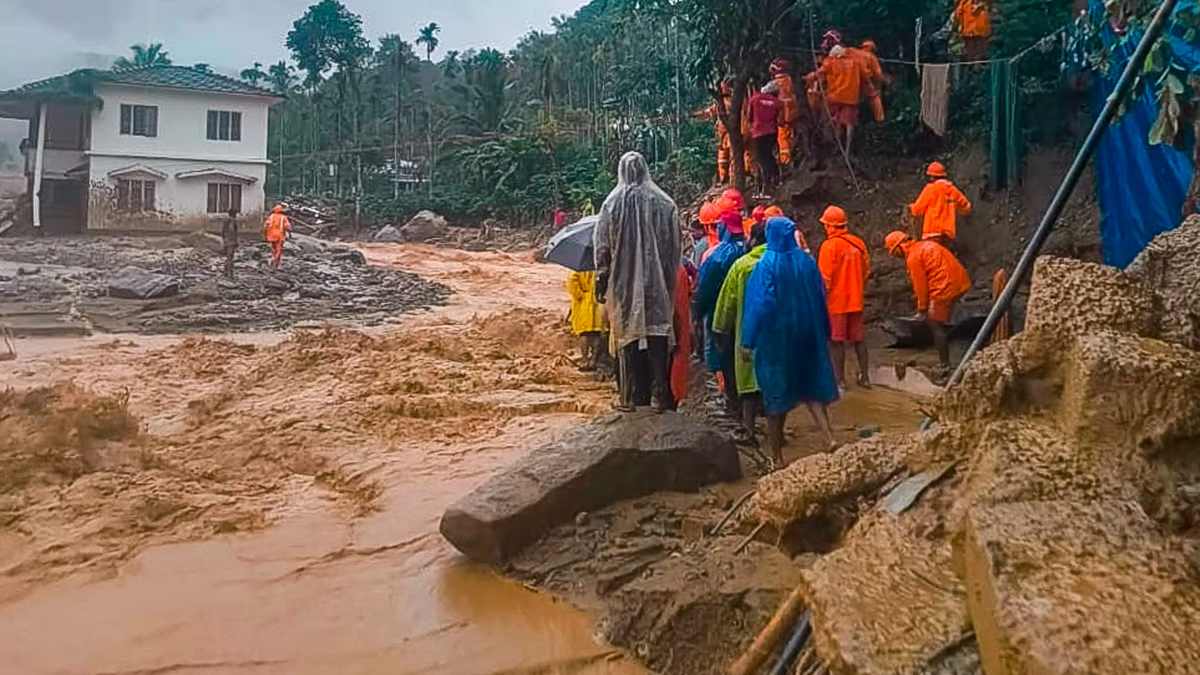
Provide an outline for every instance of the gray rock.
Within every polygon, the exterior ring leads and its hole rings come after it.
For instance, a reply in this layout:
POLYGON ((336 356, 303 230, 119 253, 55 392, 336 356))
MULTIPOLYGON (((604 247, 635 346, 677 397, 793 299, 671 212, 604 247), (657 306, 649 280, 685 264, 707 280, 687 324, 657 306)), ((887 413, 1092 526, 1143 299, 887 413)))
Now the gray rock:
POLYGON ((119 270, 110 277, 107 288, 109 296, 119 298, 144 300, 168 297, 173 297, 179 293, 179 281, 169 276, 155 273, 136 267, 128 266, 119 270))
POLYGON ((388 225, 381 229, 374 235, 373 240, 377 242, 394 243, 402 243, 404 239, 400 231, 394 226, 388 225))
POLYGON ((614 503, 663 491, 693 492, 710 483, 740 480, 741 472, 737 447, 715 430, 682 415, 646 413, 608 417, 575 429, 560 441, 532 452, 445 511, 439 528, 444 537, 468 557, 483 562, 500 564, 559 524, 569 523, 580 512, 594 512, 614 503))
POLYGON ((448 223, 444 218, 428 210, 423 210, 418 213, 404 225, 400 232, 405 242, 423 242, 445 236, 448 228, 448 223))
POLYGON ((310 255, 318 255, 327 252, 331 247, 328 243, 317 238, 297 233, 292 233, 285 244, 285 250, 310 255))
POLYGON ((224 243, 222 238, 218 235, 206 232, 194 232, 183 238, 187 245, 198 250, 207 251, 213 253, 224 253, 224 243))

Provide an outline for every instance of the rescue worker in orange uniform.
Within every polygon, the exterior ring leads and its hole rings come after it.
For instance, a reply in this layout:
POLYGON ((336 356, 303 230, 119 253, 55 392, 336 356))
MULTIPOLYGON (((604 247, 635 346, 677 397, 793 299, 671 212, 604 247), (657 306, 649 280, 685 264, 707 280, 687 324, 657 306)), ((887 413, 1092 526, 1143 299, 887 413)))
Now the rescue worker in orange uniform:
POLYGON ((820 67, 816 72, 816 76, 823 84, 829 112, 834 122, 835 132, 848 154, 851 150, 859 118, 859 110, 863 95, 863 83, 867 79, 861 60, 854 58, 842 45, 837 45, 832 48, 828 57, 824 59, 820 67))
POLYGON ((908 208, 914 217, 923 218, 922 239, 936 239, 945 245, 950 245, 956 238, 957 231, 956 226, 958 215, 966 215, 971 213, 972 205, 966 197, 948 178, 945 166, 939 162, 933 162, 928 166, 927 175, 929 181, 915 202, 908 208))
POLYGON ((870 256, 866 244, 858 237, 848 232, 848 221, 845 211, 837 206, 828 206, 820 220, 825 227, 827 237, 820 250, 818 264, 826 285, 827 294, 826 298, 831 322, 831 355, 838 384, 844 389, 846 385, 846 354, 848 346, 852 345, 857 357, 859 371, 857 382, 861 387, 870 388, 869 357, 865 341, 865 326, 863 317, 865 284, 870 270, 870 256))
POLYGON ((270 244, 272 258, 271 267, 275 269, 280 268, 284 244, 290 235, 291 229, 291 222, 284 213, 283 205, 276 205, 272 213, 266 220, 263 228, 266 241, 270 244))
POLYGON ((874 121, 882 124, 886 119, 881 94, 882 85, 886 84, 889 80, 882 70, 882 66, 876 54, 877 46, 874 41, 866 40, 860 48, 849 50, 856 59, 862 64, 864 76, 863 85, 863 96, 870 105, 874 121))
POLYGON ((886 236, 885 247, 890 255, 905 259, 907 268, 914 290, 918 315, 929 324, 943 369, 948 369, 950 365, 947 325, 950 321, 956 304, 971 288, 971 281, 966 270, 950 250, 934 241, 927 240, 915 241, 903 232, 895 231, 886 236))
POLYGON ((793 160, 796 141, 796 126, 799 112, 794 82, 790 72, 790 63, 784 59, 776 58, 770 66, 770 71, 773 81, 779 88, 779 97, 783 108, 778 130, 779 162, 784 167, 790 166, 793 160))
MULTIPOLYGON (((698 112, 693 114, 693 118, 713 120, 718 147, 718 154, 717 159, 719 184, 728 184, 731 177, 731 168, 730 163, 732 152, 731 140, 727 129, 720 117, 718 105, 714 103, 698 112)), ((732 88, 728 82, 722 81, 720 85, 720 92, 725 109, 730 110, 732 106, 732 88)))
POLYGON ((979 61, 988 59, 989 45, 992 31, 990 13, 991 9, 990 4, 991 0, 959 0, 951 19, 964 45, 964 60, 969 61, 979 61))

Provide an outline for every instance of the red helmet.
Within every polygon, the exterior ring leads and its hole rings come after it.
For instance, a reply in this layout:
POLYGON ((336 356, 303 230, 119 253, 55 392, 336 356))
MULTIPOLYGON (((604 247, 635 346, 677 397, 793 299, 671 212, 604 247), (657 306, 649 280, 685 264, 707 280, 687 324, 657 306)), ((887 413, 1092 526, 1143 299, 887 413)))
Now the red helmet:
POLYGON ((837 29, 829 29, 823 36, 821 46, 823 51, 829 51, 832 47, 837 46, 842 44, 843 40, 842 34, 837 29))
POLYGON ((732 188, 727 190, 723 193, 722 198, 729 200, 732 204, 733 209, 740 212, 745 209, 745 201, 742 195, 738 190, 732 188))
POLYGON ((765 206, 757 206, 752 213, 752 220, 757 223, 760 223, 764 221, 766 217, 766 210, 767 210, 765 206))

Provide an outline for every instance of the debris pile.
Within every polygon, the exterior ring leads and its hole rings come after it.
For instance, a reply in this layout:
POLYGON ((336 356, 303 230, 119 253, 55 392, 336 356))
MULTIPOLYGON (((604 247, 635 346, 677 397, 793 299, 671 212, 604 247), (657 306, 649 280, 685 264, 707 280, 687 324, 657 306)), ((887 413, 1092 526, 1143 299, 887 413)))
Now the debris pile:
POLYGON ((9 314, 53 310, 81 314, 102 331, 166 332, 268 330, 317 325, 330 320, 346 320, 362 325, 382 325, 405 313, 445 303, 451 293, 447 287, 404 272, 370 267, 359 250, 296 234, 287 244, 282 269, 268 269, 269 254, 264 244, 243 245, 236 254, 234 279, 223 277, 224 258, 205 239, 195 238, 190 245, 177 238, 4 239, 0 245, 0 311, 9 314))
POLYGON ((814 529, 836 527, 833 550, 804 571, 800 587, 812 615, 814 644, 821 662, 834 674, 1017 673, 1187 673, 1200 658, 1200 427, 1200 279, 1200 217, 1194 217, 1177 230, 1160 237, 1127 272, 1076 261, 1042 258, 1035 271, 1025 332, 980 354, 962 382, 937 400, 932 430, 903 437, 877 437, 829 455, 810 457, 762 481, 748 518, 772 525, 786 547, 803 550, 814 529))

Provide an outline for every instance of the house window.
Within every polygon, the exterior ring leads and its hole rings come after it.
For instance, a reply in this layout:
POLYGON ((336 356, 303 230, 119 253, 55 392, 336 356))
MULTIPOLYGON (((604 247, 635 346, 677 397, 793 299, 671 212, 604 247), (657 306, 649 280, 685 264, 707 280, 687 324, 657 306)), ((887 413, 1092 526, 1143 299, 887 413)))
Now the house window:
POLYGON ((240 213, 242 202, 242 185, 230 183, 208 183, 207 212, 211 214, 227 213, 231 210, 235 210, 240 213))
POLYGON ((157 137, 157 129, 158 107, 152 106, 122 104, 120 110, 120 135, 129 135, 151 137, 157 137))
POLYGON ((241 120, 242 116, 240 112, 210 110, 207 114, 207 140, 232 141, 241 141, 241 120))
POLYGON ((155 211, 155 182, 148 180, 135 180, 119 179, 117 183, 117 207, 119 211, 133 213, 155 211))

